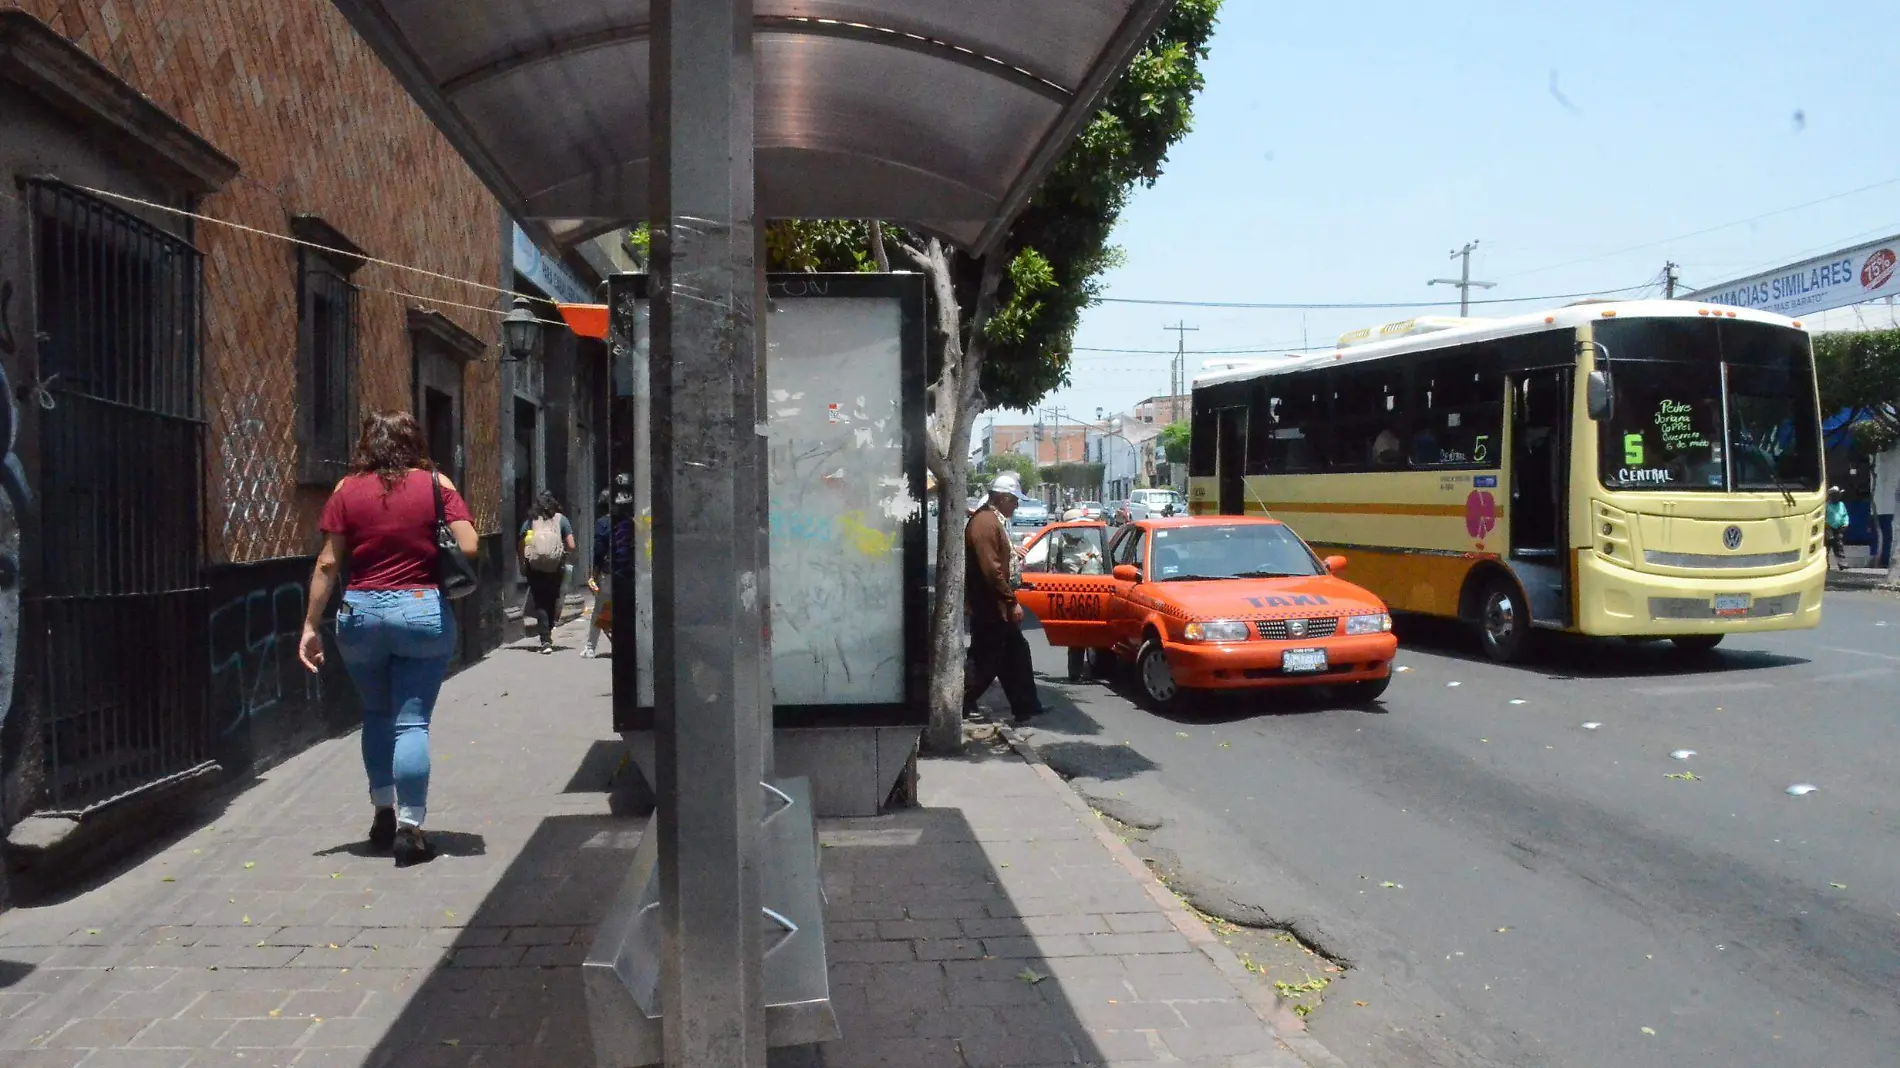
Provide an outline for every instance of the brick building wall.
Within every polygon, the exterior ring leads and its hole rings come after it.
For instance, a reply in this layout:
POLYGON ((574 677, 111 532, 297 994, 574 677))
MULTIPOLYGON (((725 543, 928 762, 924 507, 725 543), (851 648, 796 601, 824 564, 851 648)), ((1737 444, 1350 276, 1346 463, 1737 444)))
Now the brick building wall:
POLYGON ((0 0, 0 365, 11 378, 17 468, 36 496, 31 509, 0 502, 0 562, 24 575, 0 591, 0 829, 34 813, 66 812, 83 826, 101 806, 124 812, 124 798, 217 776, 243 778, 361 719, 334 650, 321 676, 304 672, 295 652, 326 486, 302 470, 310 361, 302 356, 304 251, 283 237, 317 219, 364 255, 442 277, 367 261, 353 271, 355 358, 345 401, 358 410, 415 407, 418 363, 460 387, 457 470, 483 536, 483 590, 456 604, 463 662, 501 641, 504 546, 499 325, 507 236, 500 207, 328 0, 0 0), (199 301, 202 431, 192 413, 147 411, 105 393, 142 390, 168 345, 157 319, 140 320, 157 260, 142 260, 122 278, 84 280, 114 300, 46 296, 48 282, 79 284, 35 257, 47 239, 119 256, 127 239, 87 237, 42 208, 43 176, 64 182, 60 195, 125 213, 113 232, 170 249, 165 285, 187 278, 199 301), (109 368, 83 383, 40 377, 78 345, 109 368), (169 453, 89 430, 168 426, 169 453), (103 343, 83 326, 89 315, 121 332, 103 343), (50 308, 60 340, 35 340, 50 308), (150 205, 91 196, 86 188, 138 197, 150 205), (202 442, 202 505, 192 494, 202 442), (177 256, 180 241, 203 256, 177 256))
MULTIPOLYGON (((42 19, 240 164, 240 176, 199 205, 201 214, 282 235, 295 215, 318 215, 374 257, 494 286, 502 283, 501 215, 495 201, 328 0, 0 0, 42 19)), ((298 329, 297 260, 292 244, 220 226, 200 223, 193 240, 205 254, 205 395, 209 414, 206 547, 213 561, 248 562, 314 552, 323 490, 297 488, 294 426, 298 329)), ((491 346, 499 339, 498 317, 410 297, 497 307, 496 294, 371 263, 359 270, 359 407, 411 407, 411 363, 404 308, 434 307, 491 346)), ((465 385, 466 491, 483 534, 499 530, 498 373, 491 357, 470 365, 465 385)))

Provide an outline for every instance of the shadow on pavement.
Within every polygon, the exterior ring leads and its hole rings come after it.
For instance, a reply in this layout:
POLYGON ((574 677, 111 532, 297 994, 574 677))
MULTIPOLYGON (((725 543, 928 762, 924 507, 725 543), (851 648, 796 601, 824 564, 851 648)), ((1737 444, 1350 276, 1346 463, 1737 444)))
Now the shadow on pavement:
POLYGON ((1804 658, 1756 650, 1719 648, 1706 654, 1687 653, 1665 640, 1638 643, 1544 631, 1533 633, 1534 644, 1527 658, 1516 664, 1497 664, 1483 653, 1474 628, 1455 620, 1400 615, 1395 620, 1402 656, 1409 649, 1489 665, 1502 670, 1540 674, 1557 681, 1575 678, 1628 678, 1718 675, 1810 663, 1804 658))
POLYGON ((578 966, 598 924, 626 872, 640 833, 638 822, 588 815, 545 818, 454 940, 444 960, 422 979, 401 1014, 390 1024, 363 1065, 396 1068, 481 1064, 486 1068, 526 1068, 544 1065, 571 1068, 595 1064, 578 966))
MULTIPOLYGON (((1067 811, 991 797, 990 825, 979 833, 960 808, 917 808, 870 819, 823 821, 830 993, 845 1037, 820 1046, 773 1050, 774 1068, 855 1068, 866 1065, 936 1068, 1012 1064, 1097 1064, 1132 1055, 1154 1056, 1137 1028, 1182 1027, 1181 1017, 1161 1001, 1139 1004, 1143 982, 1159 991, 1161 980, 1137 975, 1113 954, 1142 952, 1130 937, 1102 927, 1100 953, 1084 955, 1082 934, 1064 934, 1076 921, 1148 907, 1132 882, 1064 879, 1069 865, 1108 864, 1097 842, 1078 835, 1067 811)), ((378 1068, 530 1068, 619 1068, 596 1063, 579 966, 629 867, 644 826, 638 821, 587 814, 545 818, 434 967, 361 1064, 378 1068)), ((1158 974, 1206 964, 1197 953, 1156 958, 1158 974)), ((979 753, 971 759, 978 765, 1017 758, 979 753)))
POLYGON ((1065 778, 1079 778, 1104 781, 1114 781, 1128 779, 1158 767, 1154 762, 1130 746, 1119 744, 1098 744, 1068 741, 1036 741, 1036 751, 1050 768, 1065 778))

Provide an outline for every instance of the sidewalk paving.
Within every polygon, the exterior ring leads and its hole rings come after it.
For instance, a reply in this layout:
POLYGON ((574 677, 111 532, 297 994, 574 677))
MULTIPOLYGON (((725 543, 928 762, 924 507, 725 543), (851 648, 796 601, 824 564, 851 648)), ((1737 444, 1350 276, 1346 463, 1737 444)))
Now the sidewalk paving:
POLYGON ((1887 576, 1887 569, 1875 568, 1849 568, 1840 570, 1830 569, 1827 573, 1826 588, 1830 590, 1873 590, 1886 588, 1887 576))
MULTIPOLYGON (((557 629, 558 656, 536 657, 528 645, 507 646, 447 682, 435 721, 429 826, 443 856, 404 871, 362 846, 368 813, 355 735, 329 741, 292 759, 231 799, 218 817, 107 880, 62 900, 0 914, 0 1063, 10 1068, 244 1066, 464 1068, 595 1065, 577 967, 632 858, 644 821, 615 814, 608 784, 622 753, 610 726, 610 664, 578 659, 584 622, 557 629)), ((816 1048, 775 1052, 774 1062, 829 1068, 1167 1064, 1205 1068, 1291 1068, 1338 1063, 1302 1035, 1274 1035, 1270 999, 1195 919, 1180 908, 1053 774, 1004 749, 975 744, 965 759, 924 761, 919 778, 925 808, 822 825, 833 995, 845 1038, 816 1048)))

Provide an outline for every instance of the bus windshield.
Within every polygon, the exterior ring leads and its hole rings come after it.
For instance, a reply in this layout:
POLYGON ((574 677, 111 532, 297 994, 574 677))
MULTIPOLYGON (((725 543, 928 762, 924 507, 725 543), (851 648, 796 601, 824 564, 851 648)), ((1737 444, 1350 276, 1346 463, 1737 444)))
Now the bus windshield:
POLYGON ((1810 351, 1806 335, 1798 330, 1759 323, 1704 319, 1663 318, 1602 321, 1596 327, 1596 337, 1609 351, 1616 389, 1614 416, 1600 424, 1600 481, 1614 490, 1733 491, 1815 491, 1821 484, 1819 437, 1810 351))

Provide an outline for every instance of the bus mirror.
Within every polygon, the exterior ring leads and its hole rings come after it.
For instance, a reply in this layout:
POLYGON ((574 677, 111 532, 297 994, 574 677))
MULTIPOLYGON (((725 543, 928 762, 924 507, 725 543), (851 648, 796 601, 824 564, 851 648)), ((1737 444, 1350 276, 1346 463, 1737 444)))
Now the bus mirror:
POLYGON ((1614 391, 1611 373, 1607 370, 1594 370, 1589 373, 1587 381, 1587 403, 1589 417, 1595 421, 1604 421, 1612 418, 1614 414, 1614 391))

